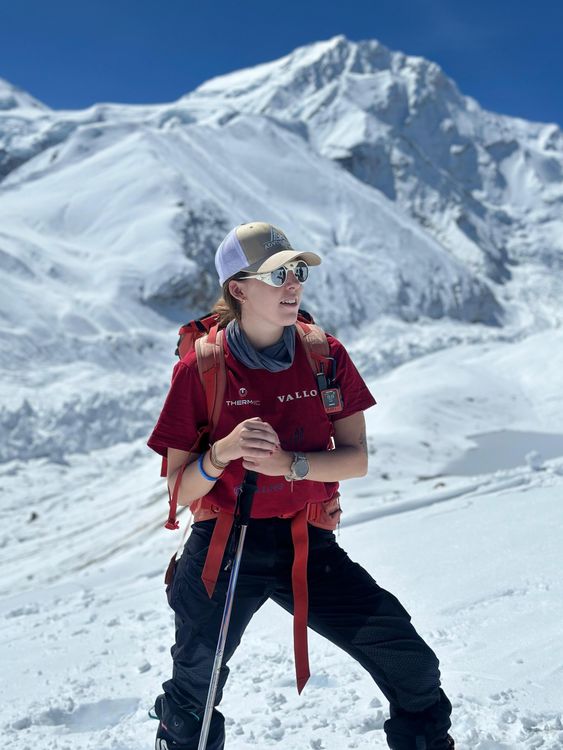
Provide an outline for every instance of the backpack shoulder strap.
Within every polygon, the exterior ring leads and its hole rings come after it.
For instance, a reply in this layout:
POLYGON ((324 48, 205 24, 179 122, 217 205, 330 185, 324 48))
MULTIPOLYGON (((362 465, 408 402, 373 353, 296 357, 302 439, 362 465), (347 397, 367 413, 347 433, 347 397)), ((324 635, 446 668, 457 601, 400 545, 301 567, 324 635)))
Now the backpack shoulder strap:
POLYGON ((314 324, 298 320, 296 326, 299 335, 304 345, 308 360, 315 375, 322 371, 325 375, 330 372, 331 362, 329 346, 325 333, 321 326, 314 324))
MULTIPOLYGON (((218 325, 213 325, 207 334, 193 338, 189 343, 190 348, 193 344, 196 354, 199 375, 203 385, 206 397, 208 420, 208 424, 200 429, 193 447, 189 453, 200 450, 200 445, 204 439, 208 439, 219 419, 223 397, 226 386, 226 370, 223 346, 224 331, 218 329, 218 325)), ((183 465, 178 473, 172 493, 168 487, 169 499, 169 515, 165 527, 169 529, 178 529, 179 525, 176 519, 177 505, 177 499, 182 476, 187 464, 183 465)), ((169 580, 176 553, 172 559, 166 574, 165 581, 169 580)), ((166 459, 163 458, 161 475, 166 477, 166 459)), ((190 335, 194 332, 188 323, 184 332, 190 335)), ((182 337, 178 343, 177 352, 181 353, 182 337)))
POLYGON ((195 340, 195 349, 199 374, 205 391, 207 406, 209 433, 216 427, 220 416, 221 407, 226 386, 226 370, 223 345, 224 329, 219 330, 216 324, 210 330, 208 334, 195 340))

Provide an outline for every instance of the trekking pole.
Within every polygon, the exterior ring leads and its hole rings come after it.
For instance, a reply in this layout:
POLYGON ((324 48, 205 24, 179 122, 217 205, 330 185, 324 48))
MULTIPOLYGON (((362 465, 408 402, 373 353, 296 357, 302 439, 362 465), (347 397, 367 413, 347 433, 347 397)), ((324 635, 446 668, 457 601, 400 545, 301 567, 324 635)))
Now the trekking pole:
POLYGON ((250 519, 253 497, 257 487, 257 472, 246 470, 237 502, 237 527, 241 527, 233 566, 226 595, 226 599, 208 693, 198 746, 198 750, 206 750, 210 726, 226 642, 237 580, 247 527, 250 519))

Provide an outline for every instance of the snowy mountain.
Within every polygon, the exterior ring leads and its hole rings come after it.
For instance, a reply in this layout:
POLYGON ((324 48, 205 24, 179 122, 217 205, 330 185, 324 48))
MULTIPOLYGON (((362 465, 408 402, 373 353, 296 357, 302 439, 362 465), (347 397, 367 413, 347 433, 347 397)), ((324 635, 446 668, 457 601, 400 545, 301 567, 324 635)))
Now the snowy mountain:
MULTIPOLYGON (((461 750, 563 749, 563 726, 556 698, 563 689, 558 624, 561 620, 560 501, 563 484, 563 342, 563 137, 560 128, 484 111, 432 62, 389 50, 375 40, 354 42, 340 36, 294 50, 284 58, 212 79, 173 103, 142 106, 99 104, 82 111, 55 111, 0 79, 0 434, 1 653, 14 699, 0 721, 13 749, 74 746, 78 750, 134 750, 152 737, 145 709, 169 669, 170 612, 165 609, 161 577, 177 538, 162 529, 167 505, 158 460, 144 445, 169 383, 178 324, 207 311, 219 294, 212 256, 230 227, 250 219, 269 221, 285 230, 295 247, 317 251, 325 258, 307 284, 304 307, 345 342, 379 403, 369 414, 370 475, 344 483, 343 546, 414 606, 414 618, 444 661, 443 676, 456 703, 456 734, 461 750), (529 643, 541 612, 542 640, 529 643)), ((315 668, 310 695, 297 701, 292 692, 290 627, 276 610, 265 606, 237 660, 228 701, 230 747, 287 742, 309 748, 383 747, 384 708, 363 675, 321 641, 313 641, 315 668)))
POLYGON ((45 111, 49 108, 31 96, 26 92, 12 85, 8 82, 0 78, 0 110, 6 111, 19 109, 22 110, 40 110, 45 111))
POLYGON ((563 134, 555 124, 532 123, 483 111, 475 100, 463 95, 435 62, 390 51, 374 39, 355 43, 340 35, 328 41, 301 48, 280 60, 210 80, 186 97, 186 101, 203 102, 231 114, 246 113, 265 115, 291 124, 319 154, 337 162, 363 182, 374 187, 397 204, 466 265, 482 270, 487 277, 499 283, 512 278, 511 267, 527 260, 537 265, 561 262, 563 243, 560 224, 563 200, 563 134))
POLYGON ((142 434, 148 415, 139 405, 154 396, 153 364, 167 362, 176 323, 207 310, 218 295, 212 253, 230 226, 259 217, 282 227, 296 246, 320 251, 327 261, 311 279, 307 305, 328 329, 347 339, 368 373, 386 369, 419 354, 463 340, 511 340, 561 321, 562 201, 560 170, 563 158, 561 132, 554 126, 539 126, 482 111, 474 101, 462 96, 435 64, 389 51, 375 41, 351 42, 341 36, 299 49, 280 60, 209 81, 174 104, 149 106, 96 105, 84 111, 51 111, 3 83, 13 105, 0 113, 0 278, 2 282, 0 360, 15 390, 0 417, 11 436, 1 455, 45 455, 45 440, 37 446, 38 423, 51 425, 47 454, 59 455, 69 448, 58 438, 61 415, 89 415, 87 449, 104 444, 104 426, 94 416, 111 411, 116 422, 111 439, 117 442, 142 434), (40 393, 25 364, 31 359, 53 373, 40 393))

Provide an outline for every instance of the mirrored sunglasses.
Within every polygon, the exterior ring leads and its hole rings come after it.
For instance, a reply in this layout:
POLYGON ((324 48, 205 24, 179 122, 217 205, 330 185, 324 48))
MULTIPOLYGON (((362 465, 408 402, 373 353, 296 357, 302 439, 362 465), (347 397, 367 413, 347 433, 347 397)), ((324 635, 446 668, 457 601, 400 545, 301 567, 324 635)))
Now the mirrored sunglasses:
POLYGON ((248 273, 243 278, 254 278, 275 287, 281 287, 286 281, 289 271, 293 271, 296 278, 299 283, 304 283, 308 277, 309 267, 305 261, 300 260, 289 262, 271 272, 253 273, 248 273))

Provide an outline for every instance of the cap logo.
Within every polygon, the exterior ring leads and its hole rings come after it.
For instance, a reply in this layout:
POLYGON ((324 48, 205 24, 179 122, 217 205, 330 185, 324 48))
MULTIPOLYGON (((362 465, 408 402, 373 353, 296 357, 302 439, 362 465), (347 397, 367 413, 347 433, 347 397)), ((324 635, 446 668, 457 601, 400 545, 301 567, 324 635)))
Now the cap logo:
POLYGON ((282 233, 278 232, 272 227, 270 240, 264 244, 264 248, 268 249, 276 245, 280 245, 286 247, 290 247, 289 241, 287 239, 282 233))

